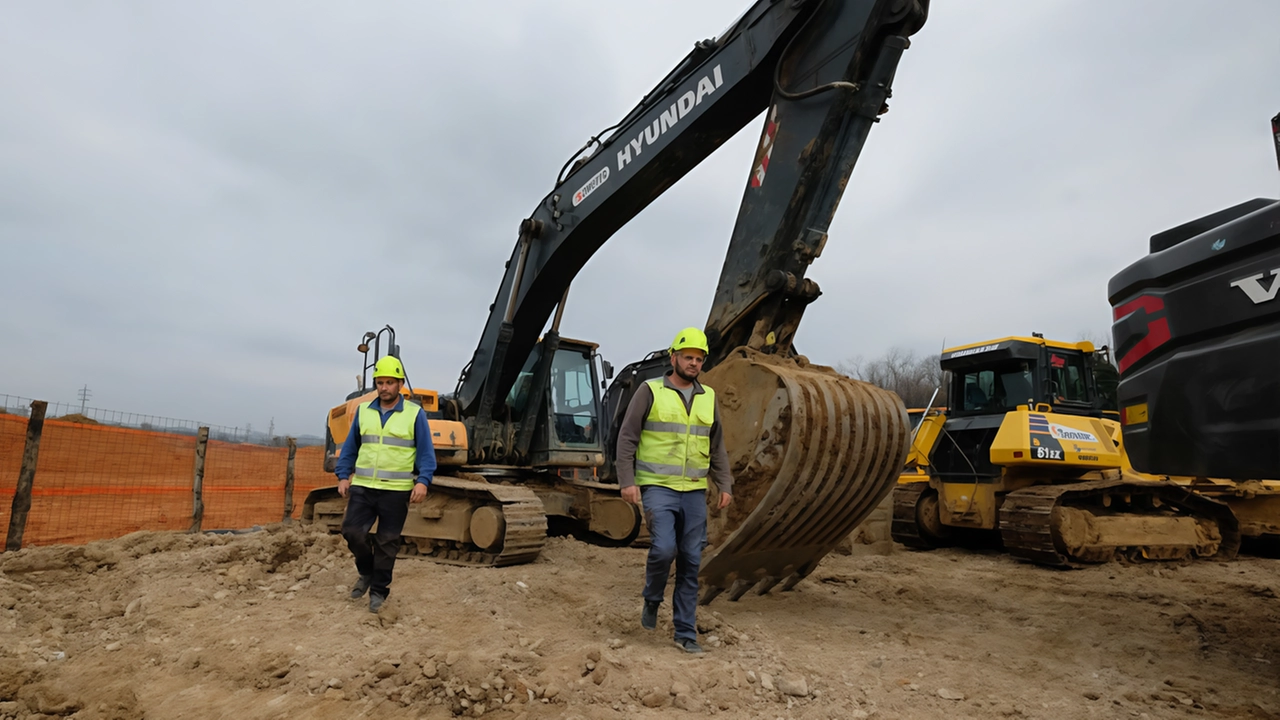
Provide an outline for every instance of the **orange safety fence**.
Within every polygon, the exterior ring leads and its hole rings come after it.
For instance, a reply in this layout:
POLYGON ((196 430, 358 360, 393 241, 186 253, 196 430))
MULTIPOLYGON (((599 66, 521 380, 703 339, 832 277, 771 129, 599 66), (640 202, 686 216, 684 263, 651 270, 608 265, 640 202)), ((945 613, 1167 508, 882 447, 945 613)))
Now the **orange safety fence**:
MULTIPOLYGON (((186 530, 192 527, 195 497, 193 489, 197 439, 188 435, 45 420, 22 545, 72 544, 116 537, 138 530, 186 530)), ((289 448, 208 441, 202 485, 203 517, 200 529, 241 529, 283 520, 289 448)), ((27 418, 0 414, 0 532, 7 531, 25 443, 27 418)), ((322 472, 323 447, 309 447, 296 449, 292 517, 299 518, 307 492, 317 487, 334 485, 334 475, 322 472)))
POLYGON ((7 532, 9 522, 11 507, 21 467, 22 456, 24 451, 27 420, 23 417, 5 414, 0 414, 0 532, 7 532))
POLYGON ((308 493, 317 488, 335 486, 337 481, 334 474, 323 470, 324 448, 319 446, 297 448, 295 460, 294 512, 291 517, 300 518, 303 503, 308 493))

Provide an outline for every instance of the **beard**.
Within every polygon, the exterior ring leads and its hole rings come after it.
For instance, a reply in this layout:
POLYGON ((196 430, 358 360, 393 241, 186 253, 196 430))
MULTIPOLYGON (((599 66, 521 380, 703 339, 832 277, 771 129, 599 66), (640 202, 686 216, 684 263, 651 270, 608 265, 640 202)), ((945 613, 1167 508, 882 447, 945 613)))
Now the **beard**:
POLYGON ((675 366, 673 369, 675 374, 687 382, 692 382, 696 380, 700 372, 696 370, 689 374, 681 370, 679 366, 675 366))

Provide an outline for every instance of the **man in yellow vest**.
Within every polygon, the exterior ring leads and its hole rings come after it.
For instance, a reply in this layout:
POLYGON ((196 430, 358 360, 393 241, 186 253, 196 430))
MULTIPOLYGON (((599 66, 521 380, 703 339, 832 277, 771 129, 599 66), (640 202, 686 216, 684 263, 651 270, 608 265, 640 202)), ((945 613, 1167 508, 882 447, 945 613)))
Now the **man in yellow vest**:
POLYGON ((419 503, 425 498, 436 467, 436 461, 426 414, 419 405, 405 400, 401 392, 405 378, 403 366, 397 358, 386 355, 375 364, 373 373, 377 399, 360 406, 338 458, 335 470, 339 493, 348 500, 342 526, 342 533, 354 557, 359 577, 349 596, 356 600, 369 591, 369 612, 377 613, 388 596, 401 532, 407 517, 409 503, 419 503), (378 529, 371 539, 369 532, 376 520, 378 529))
POLYGON ((701 552, 706 542, 708 477, 718 486, 717 508, 723 509, 731 503, 732 480, 713 390, 697 381, 709 348, 704 332, 694 327, 681 330, 669 348, 672 368, 664 377, 641 384, 631 400, 618 433, 616 469, 623 499, 642 504, 651 539, 646 568, 641 625, 654 630, 673 559, 676 563, 676 577, 672 595, 674 635, 676 644, 690 654, 703 652, 697 642, 696 611, 701 552))

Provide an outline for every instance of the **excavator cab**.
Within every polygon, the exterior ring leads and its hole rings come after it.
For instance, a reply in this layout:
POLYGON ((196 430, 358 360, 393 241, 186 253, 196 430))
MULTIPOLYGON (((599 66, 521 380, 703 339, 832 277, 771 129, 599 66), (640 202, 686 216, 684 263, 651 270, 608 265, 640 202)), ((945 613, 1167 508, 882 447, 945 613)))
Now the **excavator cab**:
MULTIPOLYGON (((603 464, 603 441, 600 426, 601 411, 600 378, 597 366, 598 344, 561 337, 549 364, 545 385, 534 422, 535 426, 528 453, 531 466, 545 468, 595 468, 603 464)), ((545 345, 539 342, 508 394, 507 403, 512 414, 518 417, 526 414, 535 383, 535 372, 541 361, 545 345)))

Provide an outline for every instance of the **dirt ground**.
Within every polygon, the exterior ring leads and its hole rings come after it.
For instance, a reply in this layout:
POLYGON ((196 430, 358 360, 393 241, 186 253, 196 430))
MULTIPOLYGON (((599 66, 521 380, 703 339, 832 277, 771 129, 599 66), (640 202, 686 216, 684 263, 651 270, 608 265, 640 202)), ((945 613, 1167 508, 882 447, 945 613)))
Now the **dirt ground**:
POLYGON ((378 617, 346 597, 355 572, 339 539, 294 526, 241 535, 142 533, 85 546, 36 548, 0 555, 0 718, 431 718, 484 715, 495 718, 644 718, 692 713, 740 718, 1280 718, 1280 560, 1254 558, 1180 565, 1110 565, 1072 571, 1042 570, 992 552, 948 551, 833 555, 793 592, 717 602, 699 612, 707 654, 689 657, 671 643, 670 609, 665 602, 657 631, 643 631, 638 623, 644 550, 595 548, 567 538, 552 539, 534 564, 502 569, 458 569, 418 559, 401 559, 389 602, 378 617))

